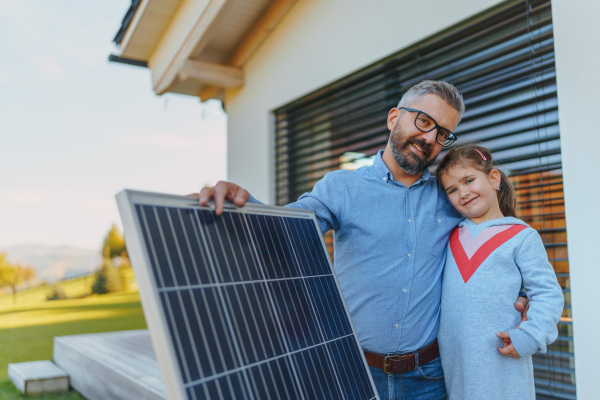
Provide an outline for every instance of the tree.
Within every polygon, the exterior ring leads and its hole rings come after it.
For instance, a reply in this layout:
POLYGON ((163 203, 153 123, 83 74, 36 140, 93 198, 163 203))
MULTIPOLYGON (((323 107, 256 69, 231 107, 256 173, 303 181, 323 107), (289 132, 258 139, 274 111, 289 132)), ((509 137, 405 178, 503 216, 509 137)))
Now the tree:
POLYGON ((11 287, 13 294, 13 303, 16 303, 16 289, 18 285, 22 282, 22 274, 18 271, 24 267, 12 265, 6 258, 6 253, 0 253, 0 286, 7 286, 11 287))
POLYGON ((103 241, 102 250, 103 261, 96 275, 96 279, 92 286, 92 293, 101 294, 116 292, 127 289, 127 283, 124 278, 126 268, 130 268, 124 237, 115 224, 113 224, 103 241))
POLYGON ((37 275, 37 271, 33 267, 29 266, 20 266, 20 265, 16 267, 19 269, 19 273, 21 276, 22 281, 27 284, 27 287, 29 287, 30 283, 36 279, 37 275))
POLYGON ((111 228, 105 237, 103 243, 102 254, 103 258, 107 258, 112 259, 123 256, 126 251, 126 246, 124 237, 115 224, 113 224, 111 228))
POLYGON ((123 290, 122 280, 120 272, 113 264, 110 259, 105 259, 97 273, 95 282, 92 287, 92 293, 99 294, 113 293, 123 290))

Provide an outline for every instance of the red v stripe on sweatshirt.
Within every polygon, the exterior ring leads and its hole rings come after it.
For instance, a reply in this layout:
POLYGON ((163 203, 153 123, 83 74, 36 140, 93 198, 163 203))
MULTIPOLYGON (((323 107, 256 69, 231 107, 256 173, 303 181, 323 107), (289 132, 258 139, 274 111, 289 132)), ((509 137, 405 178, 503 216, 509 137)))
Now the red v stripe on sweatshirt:
MULTIPOLYGON (((452 253, 465 284, 488 256, 499 247, 528 226, 524 225, 512 225, 511 227, 496 234, 480 245, 471 258, 468 257, 459 236, 459 227, 455 228, 452 232, 449 239, 450 246, 452 253)), ((462 240, 475 240, 469 235, 465 235, 462 240)))

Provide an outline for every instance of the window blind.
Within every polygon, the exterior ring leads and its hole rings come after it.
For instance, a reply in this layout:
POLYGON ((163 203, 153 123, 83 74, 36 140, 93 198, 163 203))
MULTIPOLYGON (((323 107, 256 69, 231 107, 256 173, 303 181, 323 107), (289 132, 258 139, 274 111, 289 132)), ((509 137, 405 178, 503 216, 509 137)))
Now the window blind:
MULTIPOLYGON (((294 201, 327 173, 340 168, 353 169, 372 163, 373 156, 386 145, 389 135, 386 124, 387 113, 410 86, 424 79, 445 80, 454 84, 464 96, 467 111, 455 132, 459 143, 477 141, 491 150, 495 160, 512 180, 518 197, 518 215, 541 234, 565 296, 565 308, 559 326, 559 339, 543 354, 535 354, 534 359, 536 391, 539 399, 576 399, 568 254, 566 239, 565 219, 551 7, 550 0, 506 1, 471 18, 396 53, 274 111, 275 119, 276 202, 281 205, 294 201)), ((325 241, 331 246, 332 240, 329 234, 325 241)))

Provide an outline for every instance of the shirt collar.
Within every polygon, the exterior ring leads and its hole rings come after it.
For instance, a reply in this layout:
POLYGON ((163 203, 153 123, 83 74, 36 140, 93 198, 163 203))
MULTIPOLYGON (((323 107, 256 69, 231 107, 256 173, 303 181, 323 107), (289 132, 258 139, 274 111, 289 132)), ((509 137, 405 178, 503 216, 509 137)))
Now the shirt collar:
MULTIPOLYGON (((389 181, 393 181, 393 175, 383 161, 382 157, 384 150, 380 150, 377 155, 373 163, 373 166, 375 173, 379 178, 389 182, 389 181)), ((430 169, 426 169, 421 176, 413 185, 419 184, 420 182, 424 182, 432 178, 432 176, 429 170, 430 169)))

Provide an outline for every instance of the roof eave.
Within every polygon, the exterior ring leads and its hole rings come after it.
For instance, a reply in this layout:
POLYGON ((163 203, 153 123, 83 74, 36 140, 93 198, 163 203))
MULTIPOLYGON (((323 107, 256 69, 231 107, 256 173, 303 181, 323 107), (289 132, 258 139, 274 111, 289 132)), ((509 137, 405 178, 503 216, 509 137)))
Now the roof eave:
POLYGON ((221 49, 212 42, 214 34, 223 21, 236 13, 236 0, 132 0, 132 5, 123 20, 123 24, 115 39, 120 35, 120 46, 121 54, 113 57, 133 61, 135 66, 145 64, 151 69, 153 90, 157 94, 172 92, 196 96, 204 100, 221 97, 224 89, 240 87, 244 84, 243 66, 297 0, 254 0, 264 8, 260 14, 249 17, 244 21, 250 28, 234 33, 243 38, 237 42, 226 43, 227 49, 221 49), (223 52, 215 59, 215 50, 223 52), (134 2, 138 3, 134 10, 134 2))

